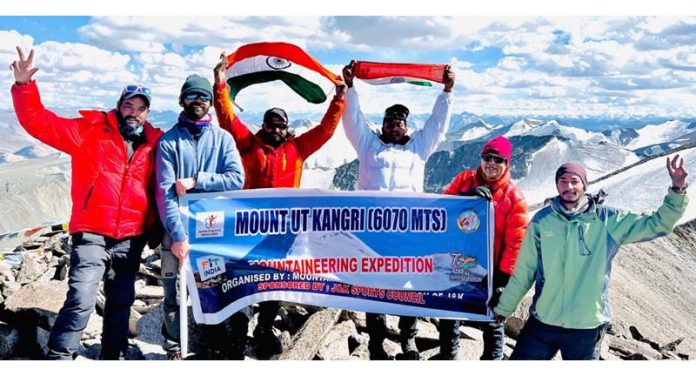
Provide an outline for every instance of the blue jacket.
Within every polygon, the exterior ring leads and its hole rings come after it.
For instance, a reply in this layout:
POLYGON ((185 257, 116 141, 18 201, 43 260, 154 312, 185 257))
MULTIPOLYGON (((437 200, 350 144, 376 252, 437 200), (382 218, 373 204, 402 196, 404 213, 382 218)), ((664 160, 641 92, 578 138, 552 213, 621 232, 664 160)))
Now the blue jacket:
POLYGON ((175 182, 179 179, 194 177, 196 181, 196 187, 187 193, 227 191, 240 189, 244 182, 244 174, 240 156, 236 148, 234 140, 230 134, 216 126, 209 125, 203 129, 198 141, 195 140, 185 125, 176 124, 160 138, 157 151, 156 166, 157 190, 156 199, 160 217, 165 229, 171 236, 174 243, 188 239, 187 232, 182 223, 179 212, 179 203, 175 188, 175 182))

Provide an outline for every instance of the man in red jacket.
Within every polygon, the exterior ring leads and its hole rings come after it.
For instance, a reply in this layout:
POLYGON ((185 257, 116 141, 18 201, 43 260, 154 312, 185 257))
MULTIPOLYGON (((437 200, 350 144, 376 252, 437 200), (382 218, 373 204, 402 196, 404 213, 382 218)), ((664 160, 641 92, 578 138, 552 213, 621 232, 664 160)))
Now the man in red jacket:
MULTIPOLYGON (((527 226, 527 206, 521 191, 512 183, 509 166, 512 154, 512 145, 506 137, 499 136, 486 143, 482 149, 480 166, 476 170, 464 171, 456 177, 443 193, 453 195, 481 195, 481 187, 487 187, 494 205, 495 222, 494 226, 493 285, 494 290, 489 306, 495 306, 514 269, 527 226)), ((484 345, 482 360, 499 360, 503 358, 504 335, 504 324, 495 322, 478 324, 482 328, 484 345)), ((455 359, 459 348, 459 321, 440 320, 440 359, 455 359)))
MULTIPOLYGON (((220 62, 214 69, 215 82, 214 89, 214 105, 220 127, 230 132, 235 140, 243 162, 245 173, 245 183, 243 189, 272 188, 299 188, 304 161, 331 138, 341 118, 343 110, 346 87, 342 85, 336 85, 336 93, 319 125, 297 137, 288 131, 288 117, 285 111, 279 108, 271 108, 264 114, 262 128, 255 134, 234 114, 225 79, 225 70, 227 55, 223 53, 220 62)), ((273 324, 279 309, 278 301, 261 302, 258 323, 254 331, 257 358, 264 359, 282 351, 281 343, 273 332, 273 324)))
POLYGON ((150 103, 150 90, 140 85, 128 85, 122 92, 116 104, 116 109, 109 111, 80 111, 81 117, 73 119, 63 118, 48 110, 42 105, 36 83, 32 78, 38 69, 32 66, 34 51, 30 50, 28 58, 18 46, 19 59, 11 64, 15 80, 11 90, 15 111, 21 125, 33 137, 71 156, 72 169, 70 233, 72 237, 71 265, 68 284, 69 290, 51 332, 46 357, 50 359, 73 359, 90 316, 94 309, 99 282, 104 278, 105 307, 104 305, 101 359, 117 359, 126 352, 129 314, 135 295, 134 288, 135 274, 139 268, 141 253, 147 241, 146 234, 158 224, 154 191, 154 168, 155 146, 162 132, 146 122, 150 103))

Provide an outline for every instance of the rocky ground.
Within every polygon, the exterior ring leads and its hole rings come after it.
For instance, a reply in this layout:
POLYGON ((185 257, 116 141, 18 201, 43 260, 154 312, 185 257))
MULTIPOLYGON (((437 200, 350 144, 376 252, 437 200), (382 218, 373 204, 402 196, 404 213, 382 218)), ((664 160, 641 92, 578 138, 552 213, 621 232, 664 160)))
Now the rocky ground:
MULTIPOLYGON (((696 292, 693 288, 696 284, 696 220, 677 228, 675 233, 651 242, 622 247, 614 265, 611 291, 614 313, 614 319, 604 342, 601 359, 687 359, 696 357, 696 292)), ((69 238, 64 232, 43 232, 35 235, 17 248, 0 253, 0 359, 40 359, 46 348, 49 332, 67 292, 67 281, 69 238)), ((284 350, 276 359, 311 360, 369 360, 364 313, 289 304, 284 304, 275 322, 284 350)), ((161 332, 163 291, 159 277, 159 255, 157 250, 146 250, 136 284, 137 299, 131 310, 130 347, 126 359, 166 359, 161 332)), ((102 294, 83 336, 79 357, 96 360, 100 349, 102 294)), ((438 354, 438 320, 419 318, 417 344, 423 361, 438 354)), ((477 328, 462 326, 459 359, 477 359, 482 348, 482 333, 477 328)), ((511 354, 517 335, 527 316, 531 293, 506 324, 505 358, 511 354)), ((194 358, 208 358, 199 326, 194 323, 190 313, 190 348, 194 358)), ((398 318, 388 316, 389 337, 385 343, 386 352, 396 358, 401 351, 398 340, 398 318)), ((248 359, 255 359, 253 334, 254 318, 248 332, 249 344, 246 354, 248 359)))

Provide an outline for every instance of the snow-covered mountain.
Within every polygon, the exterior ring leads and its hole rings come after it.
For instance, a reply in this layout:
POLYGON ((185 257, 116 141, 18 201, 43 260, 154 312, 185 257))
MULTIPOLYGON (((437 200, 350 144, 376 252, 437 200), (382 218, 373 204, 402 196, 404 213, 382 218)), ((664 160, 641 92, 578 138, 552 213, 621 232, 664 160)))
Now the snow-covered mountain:
POLYGON ((626 145, 626 149, 635 150, 649 146, 673 141, 689 133, 696 131, 696 122, 689 123, 679 120, 673 120, 658 124, 648 125, 635 130, 639 135, 626 145))

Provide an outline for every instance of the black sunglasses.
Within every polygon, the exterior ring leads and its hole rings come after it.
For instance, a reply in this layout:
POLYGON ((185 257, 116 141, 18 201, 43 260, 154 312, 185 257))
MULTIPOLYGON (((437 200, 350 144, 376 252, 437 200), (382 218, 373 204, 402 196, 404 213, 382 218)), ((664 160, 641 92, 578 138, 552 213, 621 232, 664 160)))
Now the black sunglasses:
POLYGON ((196 100, 194 99, 199 98, 203 101, 206 102, 211 100, 212 99, 211 96, 206 93, 191 93, 184 96, 184 97, 189 100, 196 100))
POLYGON ((490 162, 492 159, 495 163, 500 164, 506 162, 506 159, 502 157, 489 154, 482 154, 481 157, 482 160, 486 162, 490 162))
POLYGON ((288 124, 284 123, 278 124, 269 123, 265 123, 265 126, 271 130, 279 129, 281 130, 285 130, 288 128, 288 124))

